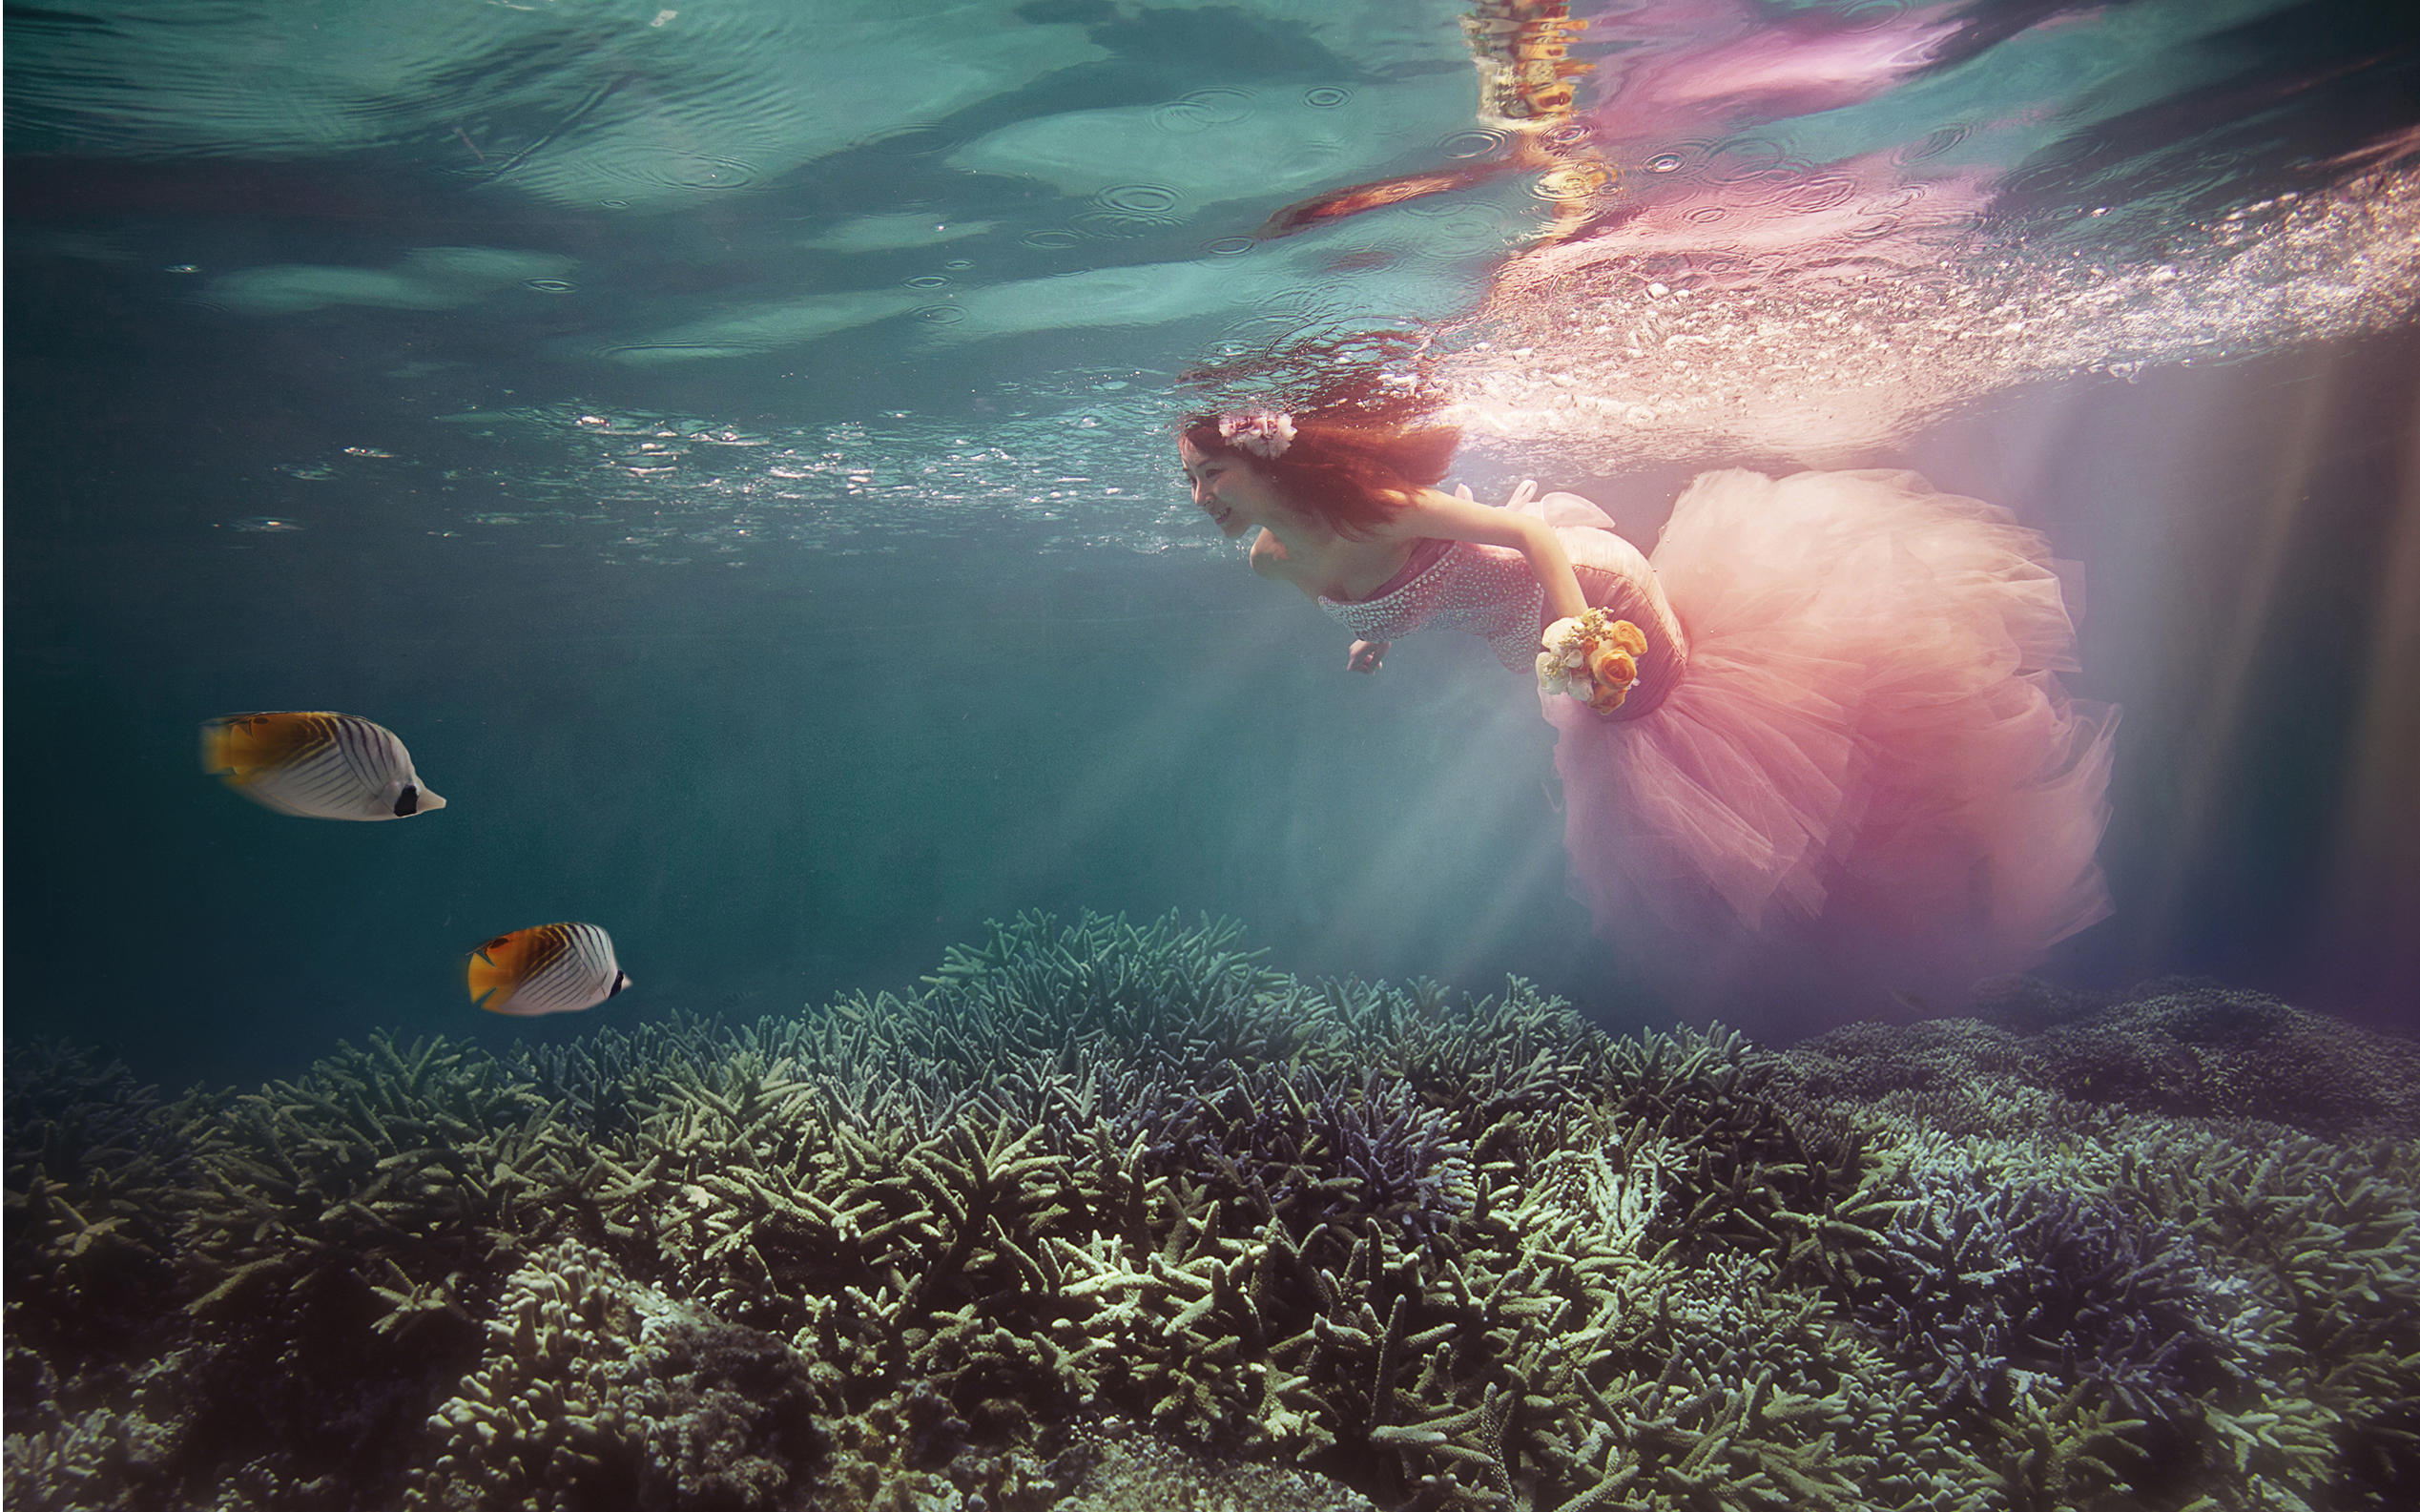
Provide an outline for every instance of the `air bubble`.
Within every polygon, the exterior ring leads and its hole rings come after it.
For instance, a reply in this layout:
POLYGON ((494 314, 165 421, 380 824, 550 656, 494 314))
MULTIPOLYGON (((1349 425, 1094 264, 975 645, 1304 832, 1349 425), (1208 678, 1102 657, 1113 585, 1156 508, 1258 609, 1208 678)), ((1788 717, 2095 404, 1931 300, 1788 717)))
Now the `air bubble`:
POLYGON ((1957 123, 1933 132, 1893 154, 1894 160, 1903 164, 1924 160, 1943 154, 1961 144, 1971 133, 1972 127, 1965 123, 1957 123))
POLYGON ((1256 107, 1253 96, 1246 91, 1225 88, 1201 90, 1159 106, 1153 113, 1153 123, 1162 131, 1184 135, 1239 122, 1252 114, 1256 107))
POLYGON ((1094 201, 1106 209, 1132 214, 1156 216, 1171 209, 1180 202, 1182 197, 1176 190, 1155 184, 1141 183, 1116 186, 1101 191, 1094 201))
POLYGON ((1503 147, 1505 140, 1504 134, 1484 130, 1473 130, 1457 134, 1440 140, 1438 148, 1447 156, 1459 159, 1479 158, 1492 155, 1503 147))

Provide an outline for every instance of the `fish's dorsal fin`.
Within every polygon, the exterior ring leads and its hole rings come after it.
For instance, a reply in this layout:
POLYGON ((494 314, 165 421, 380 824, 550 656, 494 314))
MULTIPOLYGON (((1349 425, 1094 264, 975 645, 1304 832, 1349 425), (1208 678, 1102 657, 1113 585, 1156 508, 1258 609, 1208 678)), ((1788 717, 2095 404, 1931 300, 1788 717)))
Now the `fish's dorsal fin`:
POLYGON ((334 721, 341 716, 325 712, 259 713, 231 715, 206 722, 202 728, 202 760, 205 771, 239 784, 256 780, 264 773, 285 767, 332 744, 336 737, 334 721))

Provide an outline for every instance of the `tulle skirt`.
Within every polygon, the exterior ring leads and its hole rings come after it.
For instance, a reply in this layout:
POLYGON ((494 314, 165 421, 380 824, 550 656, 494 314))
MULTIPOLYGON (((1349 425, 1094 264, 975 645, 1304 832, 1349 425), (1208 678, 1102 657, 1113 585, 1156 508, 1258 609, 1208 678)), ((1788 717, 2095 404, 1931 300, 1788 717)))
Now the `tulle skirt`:
MULTIPOLYGON (((2076 670, 2073 598, 2040 538, 1989 504, 1938 492, 1912 472, 1806 472, 1776 480, 1738 469, 1703 475, 1686 490, 1649 560, 1687 639, 1688 661, 1663 705, 1635 721, 1607 721, 1560 694, 1541 700, 1558 737, 1573 888, 1630 962, 1689 1007, 1764 1031, 1820 1028, 1848 1017, 1954 1007, 1981 977, 2022 968, 2111 911, 2095 853, 2104 827, 2116 709, 2069 699, 2057 674, 2076 670)), ((1596 531, 1560 530, 1576 559, 1587 559, 1596 531)))

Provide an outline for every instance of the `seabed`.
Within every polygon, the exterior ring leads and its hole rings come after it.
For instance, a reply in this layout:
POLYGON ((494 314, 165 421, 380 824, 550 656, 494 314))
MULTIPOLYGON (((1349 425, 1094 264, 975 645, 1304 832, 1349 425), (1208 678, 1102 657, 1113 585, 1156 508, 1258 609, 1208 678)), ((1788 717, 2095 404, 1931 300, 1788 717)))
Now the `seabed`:
POLYGON ((1271 968, 1231 922, 1025 917, 950 955, 916 993, 854 997, 758 1024, 650 1021, 503 1057, 437 1037, 343 1046, 297 1081, 161 1100, 122 1068, 64 1046, 10 1046, 6 1100, 6 1488, 11 1508, 1346 1509, 2386 1509, 2420 1502, 2420 1049, 2239 990, 2168 982, 2105 1000, 2017 982, 1968 1019, 1847 1028, 1778 1053, 1719 1029, 1611 1037, 1518 980, 1480 999, 1433 986, 1300 981, 1271 968))

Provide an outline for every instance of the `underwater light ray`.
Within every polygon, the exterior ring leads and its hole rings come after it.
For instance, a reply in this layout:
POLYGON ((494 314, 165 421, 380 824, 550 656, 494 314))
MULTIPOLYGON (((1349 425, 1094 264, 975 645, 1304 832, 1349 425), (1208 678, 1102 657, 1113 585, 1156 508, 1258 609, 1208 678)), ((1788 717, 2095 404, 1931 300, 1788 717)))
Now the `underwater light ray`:
MULTIPOLYGON (((1222 729, 1231 728, 1260 673, 1251 656, 1238 655, 1187 660, 1183 673, 1158 680, 1159 696, 1148 706, 1148 718, 1103 732, 1086 747, 1087 761, 1065 784, 1066 800, 1012 823, 993 873, 1000 882, 1030 877, 1081 857, 1118 828, 1136 808, 1168 800, 1171 752, 1219 750, 1222 729)), ((1118 673, 1105 666, 1097 675, 1113 677, 1118 673)), ((1156 657, 1164 647, 1146 652, 1156 657)))
MULTIPOLYGON (((1565 910, 1575 930, 1587 928, 1582 907, 1564 894, 1562 823, 1534 784, 1507 777, 1508 762, 1541 755, 1518 705, 1488 707, 1483 701, 1499 689, 1469 688, 1408 715, 1416 732, 1433 721, 1458 720, 1468 734, 1458 744, 1409 768, 1426 773, 1425 780, 1397 781, 1395 799, 1372 816, 1374 827, 1338 832, 1354 844, 1352 865, 1339 874, 1334 901, 1319 929, 1326 946, 1355 958, 1421 959, 1424 971, 1458 985, 1482 989, 1488 984, 1462 980, 1483 961, 1500 961, 1541 900, 1565 910), (1426 888, 1461 898, 1458 908, 1421 910, 1417 920, 1397 919, 1409 878, 1422 879, 1426 888), (1441 880, 1446 874, 1469 876, 1470 886, 1455 889, 1441 880)), ((1314 767, 1303 773, 1298 808, 1318 804, 1327 781, 1314 767)), ((1380 687, 1380 696, 1400 695, 1400 690, 1380 687)))
POLYGON ((2351 763, 2329 853, 2322 947, 2330 959, 2348 963, 2371 984, 2392 1027, 2420 1031, 2420 805, 2411 798, 2412 773, 2420 768, 2420 423, 2405 426, 2397 499, 2386 549, 2379 554, 2380 613, 2354 723, 2351 763))
POLYGON ((2325 420, 2338 399, 2340 370, 2330 363, 2311 382, 2299 387, 2287 447, 2281 452, 2265 485, 2269 502, 2262 513, 2259 538, 2242 557, 2244 566, 2228 595, 2240 611, 2226 619, 2225 642, 2210 654, 2198 733, 2176 777, 2177 837, 2170 861, 2160 878, 2141 946, 2146 962, 2169 958, 2190 925, 2186 914, 2194 880, 2205 871, 2224 820, 2219 805, 2240 762, 2264 643, 2276 626, 2286 576, 2317 464, 2325 420))
MULTIPOLYGON (((1539 898, 1563 896, 1562 880, 1567 865, 1560 826, 1551 816, 1539 822, 1523 804, 1504 800, 1499 807, 1514 811, 1513 818, 1530 821, 1530 828, 1512 865, 1501 877, 1485 905, 1473 910, 1458 939, 1438 941, 1440 977, 1453 984, 1482 991, 1487 984, 1465 981, 1481 963, 1500 952, 1499 942, 1517 934, 1539 898)), ((1584 928, 1584 911, 1578 901, 1566 900, 1574 928, 1584 928)))

